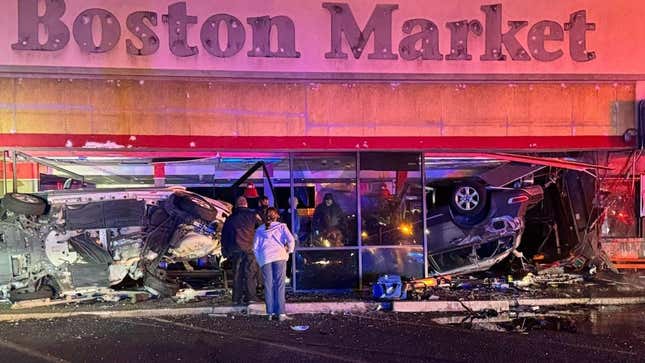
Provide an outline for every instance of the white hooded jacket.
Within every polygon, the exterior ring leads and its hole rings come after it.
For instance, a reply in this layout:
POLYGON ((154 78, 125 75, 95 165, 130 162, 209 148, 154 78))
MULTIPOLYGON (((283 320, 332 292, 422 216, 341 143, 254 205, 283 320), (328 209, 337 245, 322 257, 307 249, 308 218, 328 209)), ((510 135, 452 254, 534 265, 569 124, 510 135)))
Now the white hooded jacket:
POLYGON ((272 222, 267 230, 266 225, 262 225, 255 231, 254 246, 254 251, 257 261, 260 266, 277 261, 287 261, 289 253, 293 253, 295 246, 295 241, 293 236, 286 225, 287 224, 276 222, 272 222))

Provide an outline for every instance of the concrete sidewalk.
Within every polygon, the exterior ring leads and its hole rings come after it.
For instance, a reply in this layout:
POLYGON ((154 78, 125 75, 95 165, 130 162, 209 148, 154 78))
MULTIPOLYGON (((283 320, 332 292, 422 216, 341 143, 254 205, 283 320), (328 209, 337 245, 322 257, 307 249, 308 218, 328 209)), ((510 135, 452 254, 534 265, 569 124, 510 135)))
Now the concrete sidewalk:
MULTIPOLYGON (((608 305, 626 305, 645 304, 645 296, 640 297, 586 298, 494 300, 458 301, 397 301, 392 303, 388 302, 322 302, 288 303, 286 309, 288 314, 339 313, 360 313, 383 310, 406 313, 419 312, 460 313, 490 309, 502 312, 525 306, 556 306, 579 305, 591 306, 608 305)), ((0 313, 0 321, 16 321, 30 319, 47 319, 64 318, 80 316, 92 316, 104 318, 125 318, 202 315, 223 316, 230 314, 238 314, 261 315, 265 314, 264 304, 260 303, 247 306, 224 306, 172 307, 119 310, 42 312, 25 312, 7 311, 0 313)))
POLYGON ((399 301, 393 302, 392 312, 460 312, 477 311, 491 309, 500 312, 508 311, 512 308, 517 308, 525 306, 557 306, 580 305, 592 306, 609 305, 626 305, 645 304, 645 296, 641 297, 591 298, 549 298, 497 300, 455 301, 399 301))

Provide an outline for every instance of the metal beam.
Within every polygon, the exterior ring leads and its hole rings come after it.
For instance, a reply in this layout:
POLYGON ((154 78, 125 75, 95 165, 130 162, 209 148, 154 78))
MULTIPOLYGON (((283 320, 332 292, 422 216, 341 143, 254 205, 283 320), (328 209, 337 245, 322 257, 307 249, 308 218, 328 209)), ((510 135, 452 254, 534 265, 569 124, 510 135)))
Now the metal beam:
POLYGON ((18 192, 17 177, 17 152, 13 150, 12 157, 13 172, 12 175, 12 189, 13 193, 17 193, 18 192))
POLYGON ((73 178, 81 181, 81 183, 85 183, 85 177, 81 175, 68 170, 55 164, 48 160, 38 157, 34 157, 29 155, 22 152, 15 152, 14 150, 14 155, 18 155, 22 158, 48 167, 56 170, 69 176, 73 178))
POLYGON ((3 195, 7 193, 7 161, 6 157, 7 155, 7 151, 5 150, 2 151, 3 155, 3 195))

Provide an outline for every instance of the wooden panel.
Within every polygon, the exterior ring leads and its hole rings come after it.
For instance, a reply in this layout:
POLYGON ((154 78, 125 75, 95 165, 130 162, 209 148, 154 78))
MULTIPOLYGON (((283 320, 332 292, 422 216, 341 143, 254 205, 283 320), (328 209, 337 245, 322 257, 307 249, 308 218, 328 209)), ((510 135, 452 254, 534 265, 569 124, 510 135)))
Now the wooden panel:
POLYGON ((67 133, 65 117, 64 113, 52 110, 43 109, 41 110, 20 110, 16 112, 16 119, 15 124, 17 133, 67 133))
POLYGON ((363 103, 365 100, 361 99, 362 94, 358 85, 346 84, 319 84, 308 88, 307 95, 307 102, 309 118, 311 126, 325 126, 331 124, 353 123, 357 121, 364 120, 363 115, 364 110, 363 103))
POLYGON ((508 115, 507 105, 511 103, 512 96, 512 89, 506 86, 500 85, 480 85, 456 84, 447 87, 446 96, 444 99, 445 115, 445 122, 448 128, 452 125, 477 125, 482 124, 487 126, 496 128, 495 132, 487 129, 486 133, 499 134, 504 134, 504 129, 508 115))
POLYGON ((330 83, 312 84, 184 81, 170 80, 78 80, 32 79, 14 80, 0 79, 0 103, 3 107, 0 120, 0 131, 6 133, 14 128, 13 109, 16 108, 15 127, 18 133, 85 134, 243 136, 247 135, 302 136, 521 136, 622 135, 627 128, 634 127, 634 110, 635 88, 633 83, 575 84, 466 84, 330 83))
POLYGON ((527 114, 525 120, 533 124, 548 126, 557 125, 561 126, 571 123, 573 110, 573 97, 571 87, 555 84, 540 84, 536 85, 531 85, 527 88, 522 88, 525 96, 515 100, 515 104, 526 102, 528 106, 527 114))
POLYGON ((0 104, 2 104, 6 107, 15 104, 15 100, 14 95, 15 89, 14 89, 16 80, 8 78, 0 78, 0 104))
POLYGON ((14 115, 13 111, 4 109, 0 109, 0 133, 9 134, 9 133, 13 133, 15 130, 14 119, 14 115))
POLYGON ((575 85, 569 86, 573 93, 573 121, 578 125, 612 126, 613 110, 615 99, 616 90, 611 84, 599 84, 597 85, 575 85))
POLYGON ((634 84, 620 84, 616 89, 616 102, 618 106, 616 114, 616 135, 622 135, 628 128, 637 128, 635 111, 636 107, 635 101, 636 99, 636 90, 634 84))

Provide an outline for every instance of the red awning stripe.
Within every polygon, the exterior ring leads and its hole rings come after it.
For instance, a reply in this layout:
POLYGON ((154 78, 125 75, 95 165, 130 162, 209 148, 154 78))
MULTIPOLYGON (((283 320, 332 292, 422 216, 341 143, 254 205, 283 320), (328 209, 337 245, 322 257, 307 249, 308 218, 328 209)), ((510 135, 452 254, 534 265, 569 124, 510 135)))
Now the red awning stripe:
POLYGON ((635 147, 635 142, 626 143, 622 136, 506 136, 484 137, 419 137, 403 136, 381 137, 273 136, 199 136, 153 135, 136 136, 122 135, 12 134, 0 134, 0 147, 9 148, 49 148, 75 150, 98 150, 116 153, 138 150, 165 150, 169 149, 186 151, 258 150, 419 150, 438 151, 442 150, 457 151, 541 151, 574 150, 627 149, 635 147))

